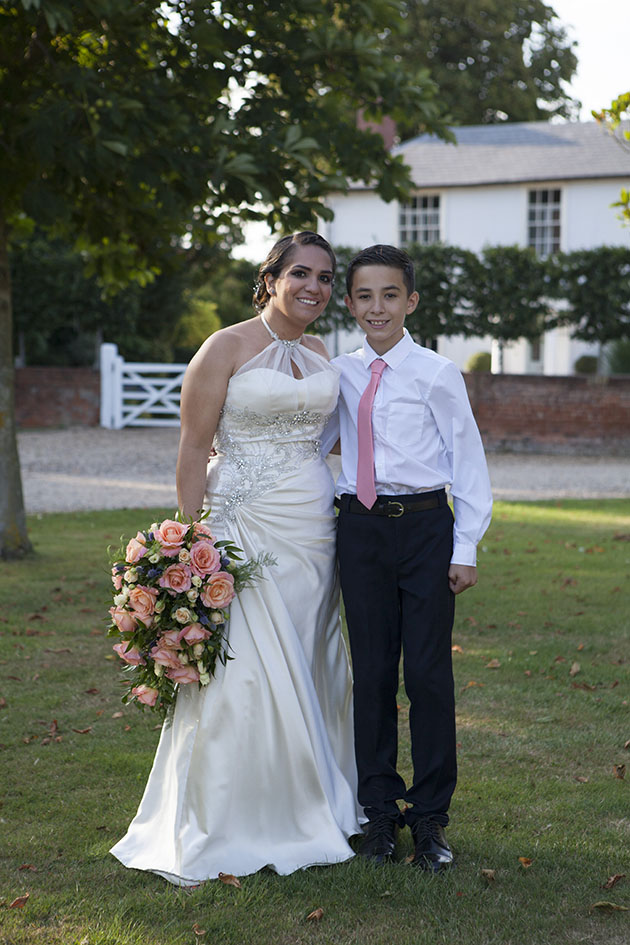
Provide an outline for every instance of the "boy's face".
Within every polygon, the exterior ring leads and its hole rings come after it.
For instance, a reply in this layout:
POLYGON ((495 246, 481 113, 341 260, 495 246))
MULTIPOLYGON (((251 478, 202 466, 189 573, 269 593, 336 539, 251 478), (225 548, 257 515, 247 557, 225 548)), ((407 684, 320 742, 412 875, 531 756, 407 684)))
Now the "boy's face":
POLYGON ((401 269, 384 265, 367 265, 358 267, 354 273, 351 295, 345 297, 345 301, 351 313, 365 333, 370 347, 378 354, 384 354, 403 338, 405 317, 416 309, 419 298, 417 291, 408 296, 401 269))

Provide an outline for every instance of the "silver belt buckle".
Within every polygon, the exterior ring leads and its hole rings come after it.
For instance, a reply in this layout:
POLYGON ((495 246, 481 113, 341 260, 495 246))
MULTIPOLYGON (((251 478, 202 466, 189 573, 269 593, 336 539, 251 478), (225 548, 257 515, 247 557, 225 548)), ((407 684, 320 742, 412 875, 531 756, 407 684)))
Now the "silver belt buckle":
POLYGON ((405 509, 403 504, 399 502, 395 501, 388 501, 388 507, 396 507, 396 511, 388 511, 387 514, 388 517, 401 517, 404 513, 405 509))

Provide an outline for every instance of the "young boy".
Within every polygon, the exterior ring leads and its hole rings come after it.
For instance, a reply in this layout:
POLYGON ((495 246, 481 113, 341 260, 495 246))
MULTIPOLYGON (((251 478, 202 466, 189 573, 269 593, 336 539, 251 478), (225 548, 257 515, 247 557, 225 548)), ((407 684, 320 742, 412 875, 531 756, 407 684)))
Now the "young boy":
POLYGON ((403 324, 418 304, 413 263, 406 253, 392 246, 376 245, 361 251, 348 266, 346 305, 366 335, 362 349, 333 359, 341 371, 339 411, 342 469, 338 484, 338 555, 354 672, 355 743, 359 781, 359 799, 369 820, 360 853, 380 863, 393 855, 396 826, 410 825, 415 845, 414 865, 434 872, 451 864, 453 856, 445 835, 450 800, 456 784, 455 716, 451 650, 455 595, 476 584, 476 546, 490 522, 492 498, 483 447, 460 372, 452 362, 413 342, 403 324), (409 713, 414 781, 408 788, 397 771, 397 695, 401 646, 409 713), (444 486, 450 485, 456 523, 448 505, 444 486), (399 798, 405 802, 404 814, 397 805, 399 798))

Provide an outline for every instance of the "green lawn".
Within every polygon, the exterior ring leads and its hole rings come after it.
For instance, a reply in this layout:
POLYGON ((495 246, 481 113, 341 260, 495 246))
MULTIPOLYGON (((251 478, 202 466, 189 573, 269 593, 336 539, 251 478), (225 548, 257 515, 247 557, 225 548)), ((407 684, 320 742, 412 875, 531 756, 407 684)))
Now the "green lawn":
MULTIPOLYGON (((398 863, 379 868, 361 861, 279 877, 267 872, 243 879, 241 890, 214 881, 192 890, 178 890, 154 876, 126 870, 107 853, 136 811, 158 737, 155 715, 120 705, 119 667, 104 632, 110 592, 106 548, 161 515, 165 509, 39 516, 30 522, 36 558, 0 564, 0 942, 9 945, 218 945, 526 945, 626 945, 630 940, 630 912, 592 907, 602 901, 630 909, 630 689, 630 500, 496 505, 492 527, 481 545, 479 586, 459 597, 454 640, 458 701, 460 778, 448 831, 458 865, 448 876, 425 876, 404 862, 412 850, 408 831, 400 835, 398 863), (609 877, 627 873, 613 888, 602 888, 609 877), (310 912, 322 907, 321 921, 306 920, 310 912), (29 894, 22 908, 10 903, 29 894)), ((401 738, 401 766, 408 769, 408 743, 401 738)), ((406 720, 406 700, 401 692, 401 734, 406 720)))

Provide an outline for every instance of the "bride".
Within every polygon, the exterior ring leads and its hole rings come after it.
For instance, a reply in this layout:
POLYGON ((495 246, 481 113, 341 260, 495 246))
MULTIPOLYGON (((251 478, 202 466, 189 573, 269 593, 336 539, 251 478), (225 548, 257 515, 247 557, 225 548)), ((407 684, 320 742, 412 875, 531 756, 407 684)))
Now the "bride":
POLYGON ((249 875, 267 866, 283 875, 308 866, 343 862, 354 855, 347 838, 360 832, 351 713, 351 678, 339 622, 332 477, 320 453, 320 434, 337 401, 338 377, 320 340, 303 332, 323 311, 331 294, 336 259, 328 242, 309 230, 277 241, 262 266, 253 300, 258 316, 212 334, 191 361, 182 386, 180 443, 177 470, 180 511, 196 517, 204 503, 212 508, 209 523, 215 537, 230 538, 249 557, 268 550, 278 561, 256 587, 243 590, 231 606, 229 629, 230 660, 203 691, 191 686, 180 687, 172 725, 164 727, 141 805, 127 833, 111 852, 126 866, 155 872, 178 885, 193 885, 222 873, 249 875))

